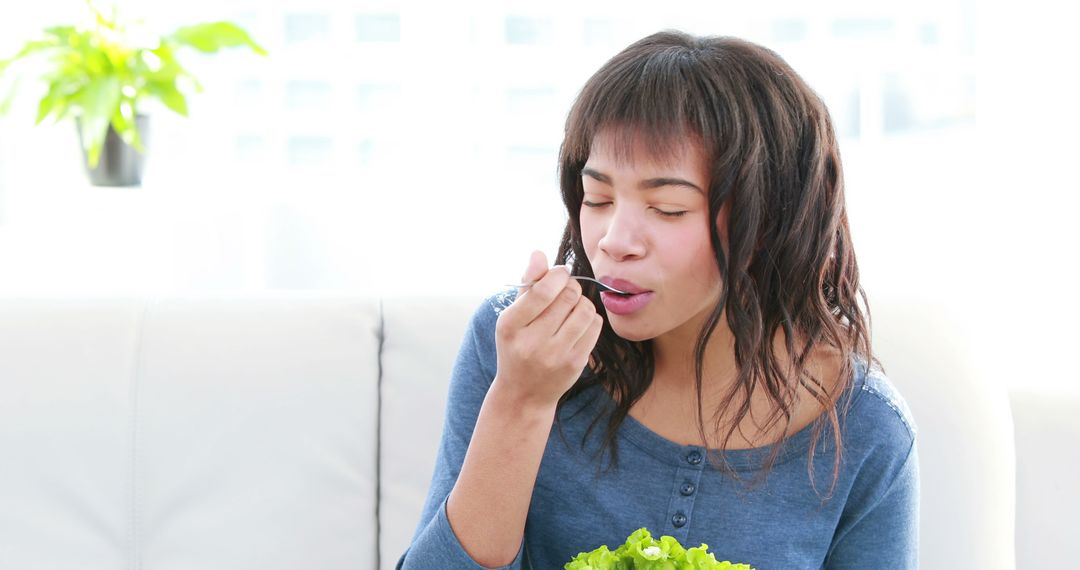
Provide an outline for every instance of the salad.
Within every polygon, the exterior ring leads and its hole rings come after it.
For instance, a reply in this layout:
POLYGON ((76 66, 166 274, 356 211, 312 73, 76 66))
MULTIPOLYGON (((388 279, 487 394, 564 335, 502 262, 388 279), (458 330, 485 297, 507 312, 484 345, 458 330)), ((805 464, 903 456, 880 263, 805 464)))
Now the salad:
POLYGON ((754 570, 747 564, 734 564, 728 561, 719 562, 712 553, 707 552, 708 544, 686 549, 673 537, 664 535, 658 540, 654 539, 646 528, 640 528, 632 533, 622 546, 611 552, 605 544, 590 552, 581 552, 564 566, 564 570, 754 570))

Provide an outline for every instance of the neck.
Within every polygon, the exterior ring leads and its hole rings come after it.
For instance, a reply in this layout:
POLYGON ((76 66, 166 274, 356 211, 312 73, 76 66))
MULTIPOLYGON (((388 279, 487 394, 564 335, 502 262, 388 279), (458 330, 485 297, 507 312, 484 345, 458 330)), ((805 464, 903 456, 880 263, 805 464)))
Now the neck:
MULTIPOLYGON (((704 323, 703 319, 689 322, 680 328, 654 339, 652 344, 655 363, 654 382, 665 388, 693 390, 695 371, 695 352, 701 330, 704 323)), ((735 381, 736 373, 734 343, 735 339, 726 321, 726 313, 722 313, 721 317, 708 341, 702 362, 703 384, 713 388, 723 389, 735 381)))
MULTIPOLYGON (((703 323, 696 323, 654 339, 653 348, 655 363, 653 386, 667 392, 694 393, 695 371, 695 350, 703 323)), ((735 338, 723 314, 709 339, 702 359, 702 394, 707 400, 710 395, 717 397, 728 392, 737 379, 738 373, 735 355, 735 338)), ((782 365, 790 357, 785 345, 785 332, 779 328, 773 338, 773 350, 782 365)), ((797 335, 794 346, 800 347, 803 339, 797 335)), ((812 366, 814 359, 810 358, 807 363, 812 366)))

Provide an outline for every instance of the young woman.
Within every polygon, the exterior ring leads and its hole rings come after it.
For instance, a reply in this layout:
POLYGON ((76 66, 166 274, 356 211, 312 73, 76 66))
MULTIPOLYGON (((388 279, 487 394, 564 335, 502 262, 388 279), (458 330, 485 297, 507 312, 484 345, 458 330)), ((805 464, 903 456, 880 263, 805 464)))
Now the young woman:
POLYGON ((576 554, 606 544, 615 549, 637 527, 676 537, 686 547, 707 543, 718 559, 749 563, 759 570, 821 568, 913 568, 917 567, 918 475, 914 425, 907 407, 871 353, 868 316, 847 221, 839 152, 828 112, 820 99, 780 57, 765 48, 733 38, 700 38, 667 31, 639 40, 609 61, 588 81, 570 111, 560 158, 561 189, 569 217, 554 269, 535 251, 522 279, 528 286, 493 297, 474 314, 451 378, 445 428, 427 501, 411 546, 397 564, 403 569, 560 568, 576 554), (630 295, 614 293, 570 275, 593 277, 630 295))

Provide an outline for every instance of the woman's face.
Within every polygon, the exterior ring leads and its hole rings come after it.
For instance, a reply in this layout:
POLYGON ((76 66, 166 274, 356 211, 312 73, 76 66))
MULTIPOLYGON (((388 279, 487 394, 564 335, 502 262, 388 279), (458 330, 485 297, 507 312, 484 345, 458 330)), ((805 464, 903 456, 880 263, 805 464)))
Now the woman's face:
MULTIPOLYGON (((720 274, 710 243, 710 220, 708 210, 709 170, 704 152, 698 145, 687 144, 665 163, 653 159, 646 141, 637 141, 628 160, 617 160, 610 133, 601 133, 594 140, 582 174, 584 196, 580 211, 583 246, 597 279, 623 290, 646 291, 628 298, 607 292, 601 294, 613 330, 621 337, 634 341, 654 339, 663 344, 671 341, 693 345, 707 316, 718 301, 721 289, 720 274)), ((725 222, 719 230, 725 237, 727 204, 719 215, 725 222)))

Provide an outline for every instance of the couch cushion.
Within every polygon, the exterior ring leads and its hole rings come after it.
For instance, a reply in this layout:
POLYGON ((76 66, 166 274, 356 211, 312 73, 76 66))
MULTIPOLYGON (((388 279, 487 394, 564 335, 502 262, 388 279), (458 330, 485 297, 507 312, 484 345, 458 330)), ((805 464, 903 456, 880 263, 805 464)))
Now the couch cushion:
POLYGON ((285 299, 175 299, 159 302, 5 302, 0 308, 0 383, 4 413, 0 417, 0 505, 0 568, 104 568, 143 567, 158 570, 292 569, 297 568, 344 569, 375 567, 378 302, 291 295, 285 299))
POLYGON ((972 321, 950 305, 935 299, 871 297, 875 348, 887 373, 909 404, 917 425, 921 483, 920 568, 966 568, 1013 569, 1014 556, 1015 477, 1012 423, 1007 392, 1001 379, 973 341, 972 321))
POLYGON ((451 370, 470 318, 481 305, 484 296, 385 298, 383 302, 384 334, 382 359, 380 479, 380 569, 391 569, 408 546, 418 522, 433 472, 437 449, 442 429, 451 370))
MULTIPOLYGON (((1022 568, 1055 568, 1076 566, 1080 558, 1080 524, 1076 520, 1080 507, 1080 487, 1075 483, 1080 469, 1080 455, 1076 448, 1080 438, 1080 388, 1072 384, 1067 388, 1033 385, 1013 390, 1011 396, 1016 431, 1017 457, 1017 523, 1016 543, 1018 566, 1022 568)), ((1067 365, 1060 373, 1069 375, 1071 366, 1067 365)))
POLYGON ((0 300, 0 552, 0 568, 126 568, 131 540, 132 464, 131 456, 132 388, 136 349, 145 304, 139 300, 85 300, 0 300))

